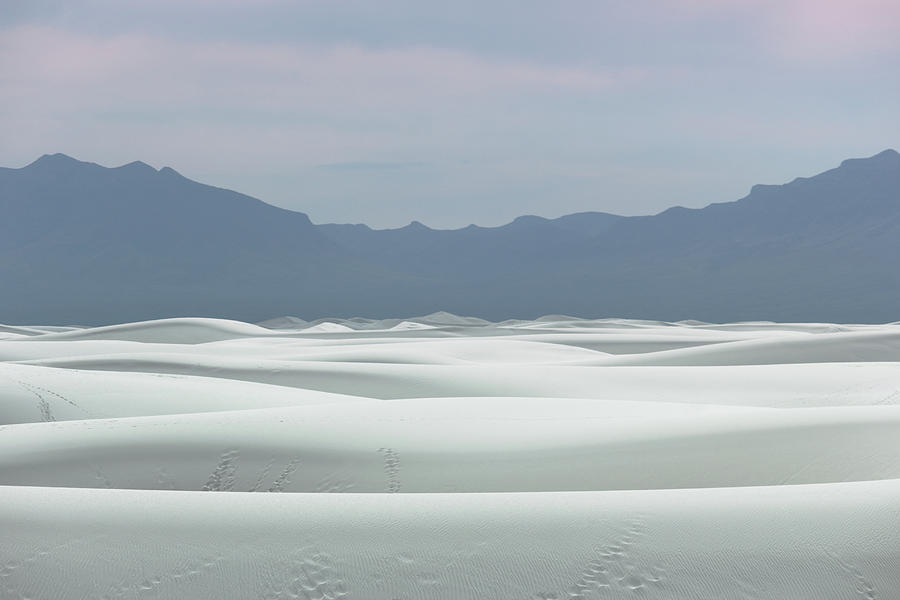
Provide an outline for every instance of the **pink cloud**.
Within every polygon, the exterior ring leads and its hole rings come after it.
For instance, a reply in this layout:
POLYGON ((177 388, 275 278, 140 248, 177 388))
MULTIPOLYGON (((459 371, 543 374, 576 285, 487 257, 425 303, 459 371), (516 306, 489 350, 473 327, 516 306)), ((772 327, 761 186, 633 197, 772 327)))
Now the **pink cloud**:
POLYGON ((105 155, 107 149, 140 142, 143 159, 172 162, 189 167, 196 162, 195 156, 212 148, 227 149, 222 155, 238 164, 248 159, 335 162, 354 156, 369 156, 390 147, 414 154, 424 140, 438 136, 442 143, 465 147, 483 119, 502 119, 507 107, 530 95, 569 93, 602 95, 643 84, 646 74, 639 69, 591 69, 483 59, 466 53, 432 48, 370 50, 354 46, 313 46, 260 43, 187 43, 143 35, 97 37, 44 27, 24 27, 3 32, 0 42, 0 128, 19 139, 15 149, 25 160, 50 149, 67 151, 66 139, 105 155), (419 122, 435 128, 430 136, 409 123, 419 122), (102 136, 90 129, 102 124, 102 136))
MULTIPOLYGON (((200 99, 226 91, 237 100, 248 97, 251 85, 267 100, 296 106, 296 100, 332 100, 341 96, 348 104, 384 101, 403 104, 405 94, 457 97, 558 90, 598 93, 639 83, 645 74, 634 68, 591 70, 583 68, 485 60, 466 53, 432 48, 370 50, 352 46, 324 47, 278 44, 222 43, 188 43, 137 35, 94 38, 54 29, 30 27, 7 31, 0 40, 0 55, 9 57, 0 75, 5 87, 43 87, 50 92, 56 85, 70 90, 95 91, 102 85, 107 93, 146 99, 176 97, 200 99)), ((228 97, 216 96, 217 103, 228 102, 228 97)), ((90 100, 102 101, 102 94, 96 93, 90 100)))
POLYGON ((900 4, 894 0, 856 0, 852 2, 832 0, 792 0, 774 6, 774 17, 771 23, 771 29, 780 48, 787 56, 804 59, 851 57, 873 53, 900 51, 900 4))
POLYGON ((900 51, 900 2, 892 0, 664 0, 669 11, 680 11, 689 18, 703 18, 728 14, 758 30, 760 41, 777 56, 784 59, 805 61, 851 59, 879 53, 895 53, 900 51))

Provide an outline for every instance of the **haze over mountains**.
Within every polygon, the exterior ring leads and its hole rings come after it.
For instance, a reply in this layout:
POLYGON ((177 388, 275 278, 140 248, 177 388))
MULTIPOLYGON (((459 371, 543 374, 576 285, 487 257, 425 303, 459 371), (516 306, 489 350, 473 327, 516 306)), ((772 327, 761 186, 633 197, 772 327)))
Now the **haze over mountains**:
POLYGON ((211 316, 257 321, 281 315, 389 317, 445 310, 495 320, 561 313, 583 316, 718 321, 757 320, 851 322, 900 321, 900 154, 888 149, 870 158, 845 160, 837 169, 782 185, 758 185, 744 198, 696 209, 675 207, 653 216, 626 217, 602 213, 579 213, 551 220, 527 215, 501 227, 433 230, 416 221, 401 229, 373 230, 364 225, 314 225, 305 214, 281 209, 241 194, 188 180, 170 168, 156 169, 139 162, 109 169, 59 154, 47 155, 21 169, 0 169, 0 320, 9 323, 41 322, 98 324, 187 315, 211 316))

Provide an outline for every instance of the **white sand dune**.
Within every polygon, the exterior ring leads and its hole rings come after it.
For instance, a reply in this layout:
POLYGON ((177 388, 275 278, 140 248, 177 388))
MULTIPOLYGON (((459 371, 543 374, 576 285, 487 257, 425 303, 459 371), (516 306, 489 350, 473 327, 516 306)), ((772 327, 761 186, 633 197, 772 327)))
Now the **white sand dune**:
POLYGON ((44 340, 123 340, 143 342, 164 342, 193 344, 219 340, 266 335, 272 332, 262 327, 242 322, 217 319, 191 318, 174 318, 123 324, 45 334, 44 340))
POLYGON ((285 316, 266 320, 255 324, 269 329, 281 330, 301 329, 309 325, 309 322, 298 317, 292 316, 285 316))
POLYGON ((834 600, 894 598, 900 586, 900 527, 900 480, 857 483, 688 490, 506 494, 257 494, 0 487, 0 523, 5 560, 0 577, 6 598, 348 598, 549 599, 630 598, 707 600, 757 598, 834 600))
MULTIPOLYGON (((303 338, 293 331, 286 331, 277 337, 241 338, 194 344, 182 344, 162 342, 151 343, 127 340, 81 340, 73 342, 41 338, 33 339, 31 344, 17 344, 0 340, 0 360, 27 360, 58 357, 86 356, 94 354, 163 352, 186 354, 233 354, 277 358, 298 358, 333 346, 344 351, 349 345, 361 352, 363 346, 381 346, 388 344, 400 347, 405 352, 408 346, 415 349, 415 354, 458 355, 460 348, 472 347, 479 356, 492 356, 492 363, 508 357, 511 362, 520 362, 520 355, 541 353, 546 363, 561 363, 593 360, 611 354, 627 354, 655 352, 755 338, 745 335, 726 335, 705 333, 701 335, 672 335, 596 334, 592 332, 495 335, 474 338, 467 335, 448 335, 433 338, 435 328, 430 326, 400 327, 389 330, 357 332, 353 338, 320 337, 312 334, 322 331, 303 330, 303 338), (568 355, 560 346, 572 348, 568 355), (514 344, 520 345, 511 351, 507 347, 514 344), (595 351, 577 353, 575 349, 595 351)), ((387 349, 377 347, 373 362, 406 362, 392 357, 385 361, 380 357, 387 349)))
POLYGON ((9 326, 0 324, 0 335, 7 335, 11 337, 33 336, 47 333, 36 329, 22 326, 9 326))
POLYGON ((288 361, 204 355, 156 354, 107 355, 39 360, 28 364, 70 369, 192 375, 262 383, 382 399, 483 396, 620 399, 781 407, 829 406, 900 403, 900 363, 848 363, 686 367, 619 367, 536 365, 449 365, 288 361))
POLYGON ((626 356, 608 360, 605 364, 675 366, 808 363, 900 361, 900 327, 886 326, 880 330, 833 333, 824 333, 812 336, 785 338, 744 340, 710 347, 682 348, 640 356, 626 356))
POLYGON ((679 411, 661 410, 655 404, 622 415, 613 407, 558 400, 554 405, 559 416, 530 416, 529 403, 483 398, 473 410, 471 402, 447 401, 338 404, 300 408, 41 424, 8 428, 0 438, 0 482, 14 485, 199 490, 214 488, 238 491, 272 490, 300 492, 339 491, 370 492, 491 492, 650 489, 775 485, 900 478, 900 406, 815 409, 696 411, 679 404, 679 411))
POLYGON ((398 599, 521 598, 552 600, 591 598, 881 600, 900 597, 900 326, 587 320, 559 315, 498 323, 439 313, 408 319, 275 319, 256 325, 211 319, 172 319, 94 328, 0 327, 0 598, 398 599))
POLYGON ((55 421, 195 413, 230 410, 296 406, 308 404, 366 400, 361 398, 312 390, 294 389, 278 386, 224 379, 151 373, 123 373, 49 368, 7 363, 0 364, 0 425, 41 421, 55 421))

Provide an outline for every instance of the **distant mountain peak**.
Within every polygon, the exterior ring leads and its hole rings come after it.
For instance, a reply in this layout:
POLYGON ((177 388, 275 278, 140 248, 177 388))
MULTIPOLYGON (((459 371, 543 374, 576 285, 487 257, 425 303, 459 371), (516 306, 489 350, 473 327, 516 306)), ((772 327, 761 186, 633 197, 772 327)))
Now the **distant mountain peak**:
POLYGON ((864 158, 853 158, 842 161, 840 165, 841 168, 857 166, 857 165, 886 166, 895 165, 900 166, 900 153, 893 149, 886 149, 872 156, 864 158))
POLYGON ((118 170, 131 172, 160 173, 165 172, 178 173, 168 167, 158 170, 143 161, 137 160, 127 163, 117 167, 105 167, 96 163, 76 159, 63 153, 54 153, 52 154, 45 154, 26 166, 24 169, 57 170, 55 171, 80 167, 86 167, 97 168, 107 170, 118 170))
POLYGON ((511 222, 508 224, 513 225, 529 225, 542 224, 546 223, 549 219, 535 215, 523 215, 517 217, 511 222))
POLYGON ((89 164, 62 153, 55 153, 53 154, 45 154, 26 166, 25 169, 44 168, 56 168, 69 165, 73 166, 76 165, 89 164))
POLYGON ((171 176, 183 177, 179 172, 170 167, 166 166, 160 169, 158 173, 171 176))
POLYGON ((157 173, 157 170, 155 168, 148 164, 138 160, 116 167, 116 169, 124 171, 140 172, 153 173, 157 173))

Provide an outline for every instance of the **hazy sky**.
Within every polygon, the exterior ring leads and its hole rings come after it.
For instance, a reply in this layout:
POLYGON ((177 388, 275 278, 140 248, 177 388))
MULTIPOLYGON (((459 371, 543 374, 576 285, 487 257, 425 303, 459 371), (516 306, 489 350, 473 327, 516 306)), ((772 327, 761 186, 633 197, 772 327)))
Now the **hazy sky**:
POLYGON ((743 197, 753 183, 779 183, 834 167, 843 159, 900 146, 900 3, 895 0, 784 0, 530 1, 218 0, 76 1, 0 0, 0 166, 22 166, 45 153, 61 152, 111 166, 139 159, 158 167, 169 165, 193 179, 247 193, 278 205, 307 212, 314 222, 364 222, 377 227, 399 226, 415 219, 435 227, 500 224, 524 213, 551 216, 586 210, 645 215, 673 205, 696 206, 743 197))

